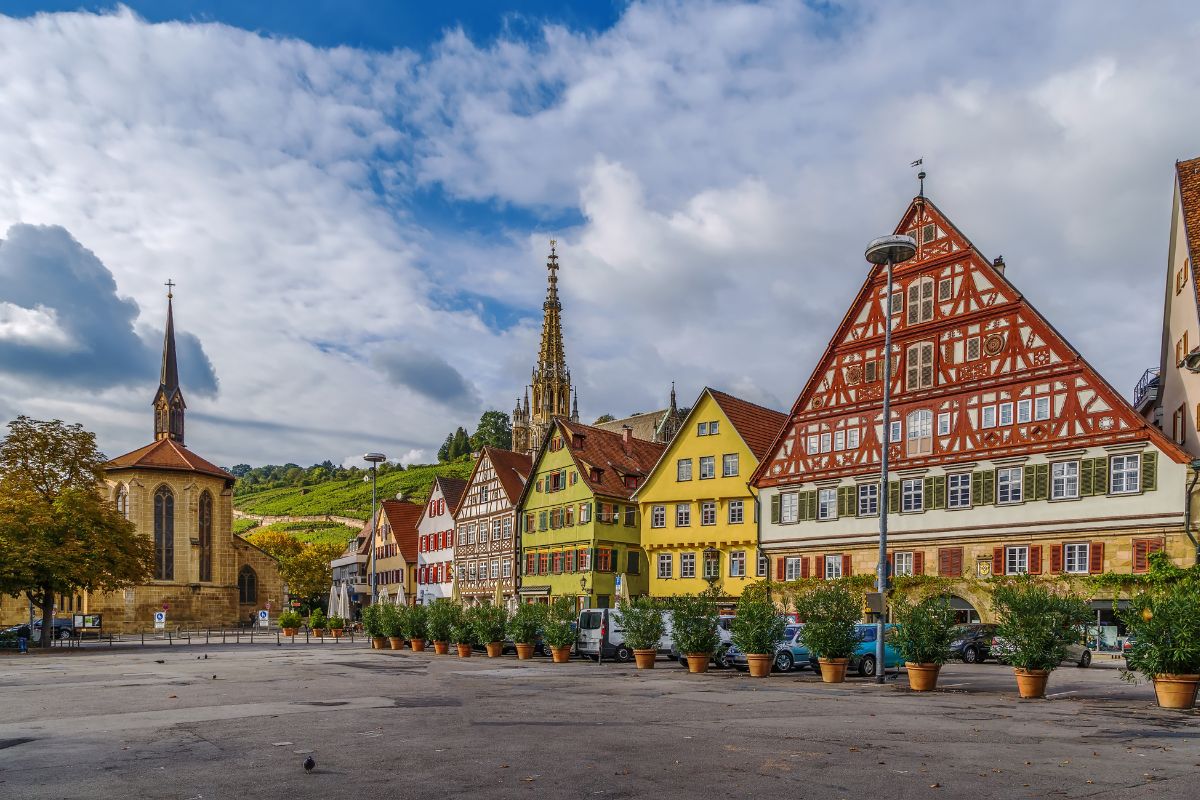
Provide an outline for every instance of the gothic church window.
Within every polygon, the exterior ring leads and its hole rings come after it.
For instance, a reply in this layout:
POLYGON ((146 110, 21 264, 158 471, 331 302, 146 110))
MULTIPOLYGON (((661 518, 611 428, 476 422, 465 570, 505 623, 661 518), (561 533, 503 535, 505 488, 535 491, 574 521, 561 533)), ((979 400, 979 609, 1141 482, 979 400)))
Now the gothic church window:
POLYGON ((213 502, 212 495, 206 490, 200 496, 198 512, 199 544, 199 581, 204 582, 212 581, 213 544, 212 540, 213 526, 213 502))
POLYGON ((168 487, 162 486, 154 494, 154 579, 159 580, 173 580, 174 516, 174 495, 168 487))
POLYGON ((252 567, 248 565, 243 565, 240 570, 238 576, 238 581, 239 603, 244 604, 257 604, 257 577, 256 573, 252 567))

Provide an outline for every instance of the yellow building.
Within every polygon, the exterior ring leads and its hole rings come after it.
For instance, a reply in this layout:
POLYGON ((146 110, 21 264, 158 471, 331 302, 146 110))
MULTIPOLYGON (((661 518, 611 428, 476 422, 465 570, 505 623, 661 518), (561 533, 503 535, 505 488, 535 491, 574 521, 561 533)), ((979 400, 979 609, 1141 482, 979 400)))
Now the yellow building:
POLYGON ((651 596, 663 597, 700 592, 714 584, 729 603, 734 602, 746 584, 767 577, 768 565, 758 554, 756 494, 747 483, 788 416, 705 387, 684 420, 679 431, 637 493, 641 514, 641 540, 649 559, 651 596))

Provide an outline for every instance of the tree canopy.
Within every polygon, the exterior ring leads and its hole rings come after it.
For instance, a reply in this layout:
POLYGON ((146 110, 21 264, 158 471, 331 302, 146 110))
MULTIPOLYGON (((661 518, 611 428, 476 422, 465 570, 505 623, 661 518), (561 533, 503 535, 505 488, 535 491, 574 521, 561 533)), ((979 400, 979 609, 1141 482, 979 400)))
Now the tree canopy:
POLYGON ((460 426, 452 433, 448 434, 438 452, 438 462, 449 462, 477 451, 486 446, 508 449, 512 448, 512 431, 510 417, 502 411, 488 410, 481 415, 475 434, 471 434, 464 428, 460 426))
POLYGON ((278 560, 280 576, 287 585, 289 594, 294 598, 301 598, 311 605, 329 591, 332 581, 331 561, 341 555, 345 546, 339 543, 329 542, 302 543, 286 531, 274 530, 265 530, 246 537, 252 543, 278 560))

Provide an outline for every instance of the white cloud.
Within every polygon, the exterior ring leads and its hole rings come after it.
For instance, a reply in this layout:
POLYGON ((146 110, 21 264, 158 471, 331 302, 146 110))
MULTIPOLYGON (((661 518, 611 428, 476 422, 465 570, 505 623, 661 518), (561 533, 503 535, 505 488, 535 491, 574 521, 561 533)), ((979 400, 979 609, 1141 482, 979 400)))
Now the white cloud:
POLYGON ((25 308, 9 302, 0 302, 0 341, 33 348, 60 351, 74 349, 77 345, 69 334, 59 324, 56 311, 39 304, 32 308, 25 308))

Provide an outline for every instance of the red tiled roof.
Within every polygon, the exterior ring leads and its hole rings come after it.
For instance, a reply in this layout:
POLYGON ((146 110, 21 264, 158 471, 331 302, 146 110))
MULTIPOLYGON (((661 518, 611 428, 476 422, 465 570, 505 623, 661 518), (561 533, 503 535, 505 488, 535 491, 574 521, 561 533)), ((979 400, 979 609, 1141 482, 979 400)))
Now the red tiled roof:
POLYGON ((483 452, 491 462, 499 480, 511 504, 516 505, 518 502, 532 469, 532 460, 531 456, 511 451, 490 447, 484 447, 483 452))
POLYGON ((769 452, 772 444, 790 417, 785 413, 760 406, 732 396, 723 392, 709 388, 708 391, 733 426, 746 443, 757 460, 761 462, 769 452))
POLYGON ((399 550, 406 562, 415 563, 417 559, 418 547, 418 537, 417 524, 424 510, 424 505, 401 500, 384 500, 381 504, 382 510, 391 528, 392 536, 396 542, 399 550))
MULTIPOLYGON (((1186 161, 1176 162, 1181 211, 1184 221, 1184 228, 1196 297, 1197 308, 1200 309, 1200 157, 1186 161)), ((1176 269, 1172 264, 1171 269, 1176 269)))
POLYGON ((565 432, 566 444, 575 459, 582 478, 595 493, 611 497, 630 499, 636 490, 625 485, 624 477, 630 473, 641 479, 648 475, 666 448, 666 444, 646 441, 632 436, 628 443, 624 442, 623 435, 595 427, 558 419, 558 423, 565 432), (599 481, 593 478, 591 467, 600 468, 599 481), (575 439, 581 436, 582 440, 577 447, 575 439))
POLYGON ((467 485, 467 480, 463 479, 441 476, 435 478, 435 482, 440 488, 448 509, 453 513, 456 511, 467 485))
POLYGON ((200 457, 172 439, 164 438, 146 446, 113 459, 107 463, 106 470, 111 471, 130 469, 153 469, 200 473, 232 481, 236 480, 230 473, 200 457))

